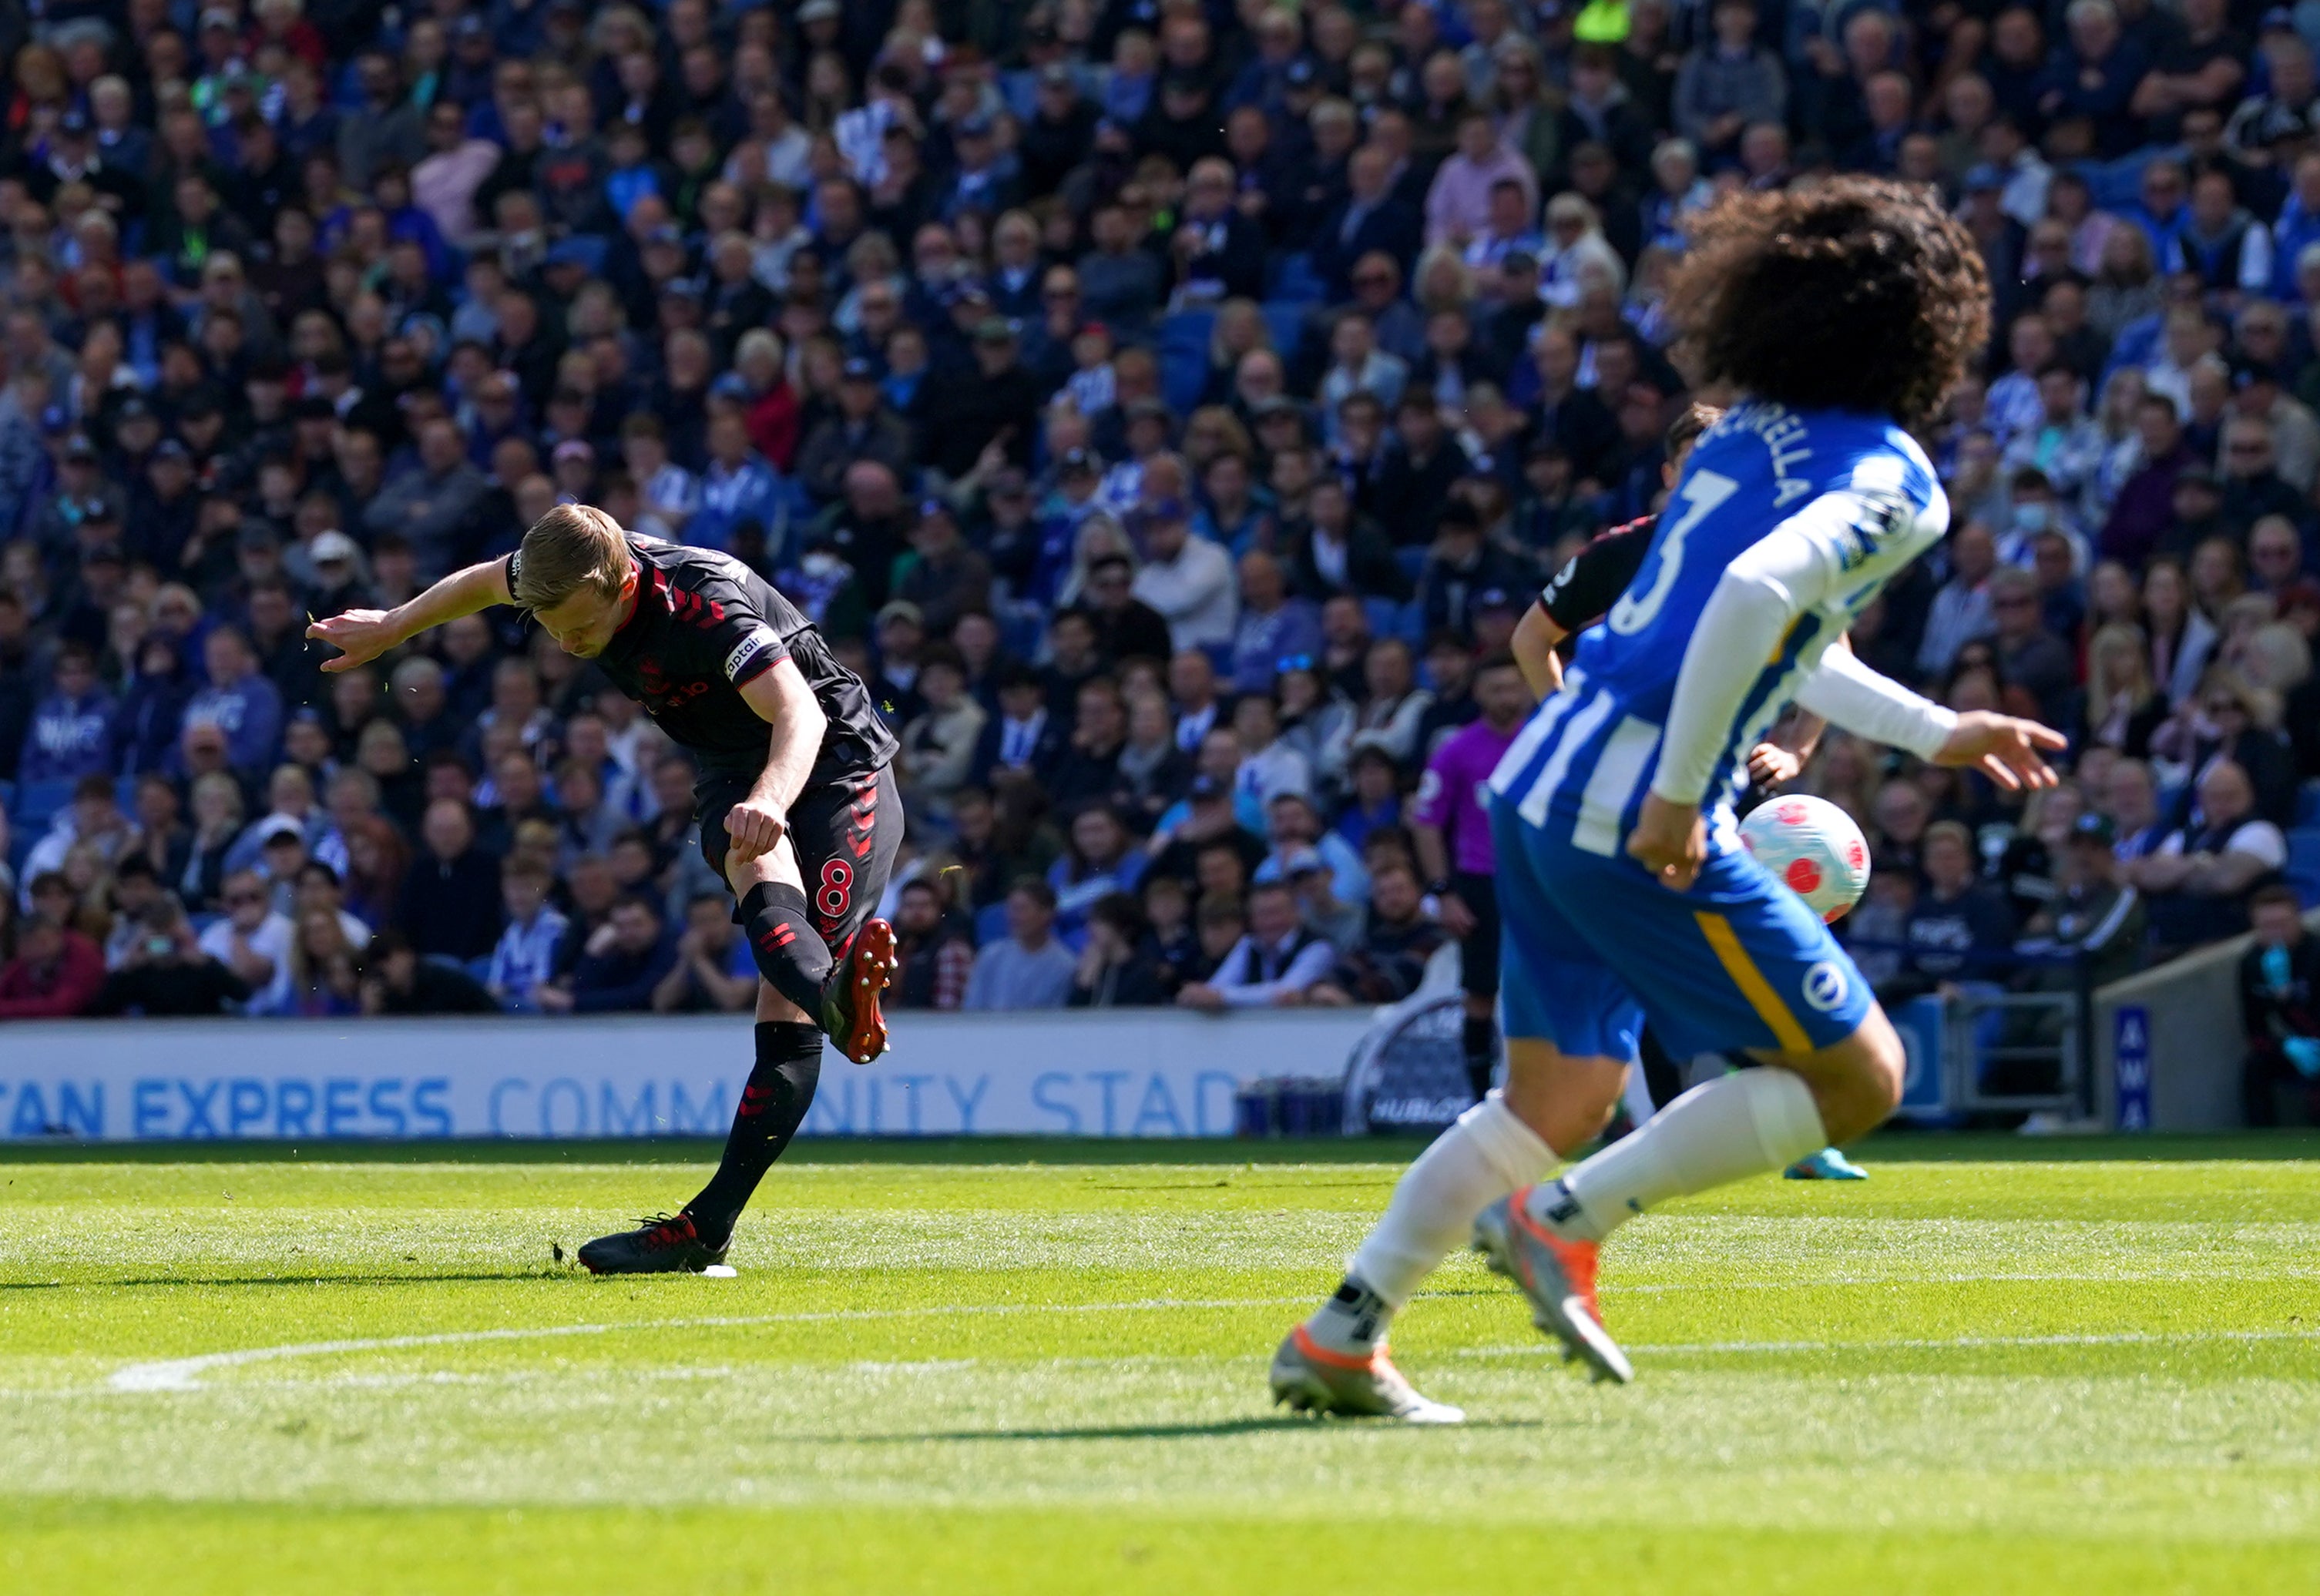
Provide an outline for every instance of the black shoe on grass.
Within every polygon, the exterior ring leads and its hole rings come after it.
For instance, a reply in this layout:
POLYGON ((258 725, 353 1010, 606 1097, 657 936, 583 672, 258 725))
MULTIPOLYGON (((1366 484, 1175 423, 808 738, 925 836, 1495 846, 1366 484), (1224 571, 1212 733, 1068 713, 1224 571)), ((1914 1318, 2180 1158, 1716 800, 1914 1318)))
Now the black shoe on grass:
POLYGON ((609 1235, 587 1243, 578 1250, 578 1261, 593 1274, 699 1272, 725 1262, 730 1237, 712 1248, 700 1237, 689 1213, 673 1215, 660 1214, 648 1217, 638 1230, 609 1235))

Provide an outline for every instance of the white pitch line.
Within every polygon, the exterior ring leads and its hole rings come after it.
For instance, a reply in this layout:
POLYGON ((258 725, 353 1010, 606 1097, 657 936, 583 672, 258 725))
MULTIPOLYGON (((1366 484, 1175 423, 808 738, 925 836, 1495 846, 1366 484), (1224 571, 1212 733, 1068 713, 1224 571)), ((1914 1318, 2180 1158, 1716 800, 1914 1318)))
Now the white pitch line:
MULTIPOLYGON (((1622 1344, 1630 1354, 1670 1355, 1773 1354, 1832 1351, 1948 1350, 2008 1348, 2128 1346, 2189 1342, 2233 1342, 2298 1341, 2320 1339, 2320 1330, 2254 1330, 2169 1332, 2096 1332, 2007 1337, 1914 1338, 1871 1340, 1750 1340, 1666 1344, 1622 1344)), ((1524 1354, 1547 1348, 1543 1342, 1464 1348, 1447 1356, 1473 1358, 1524 1354)))
POLYGON ((1599 1289, 1603 1296, 1683 1294, 1704 1294, 1727 1291, 1777 1291, 1886 1286, 1913 1287, 1974 1284, 2070 1283, 2165 1284, 2191 1282, 2264 1283, 2306 1280, 2318 1272, 2299 1267, 2278 1270, 2225 1272, 2040 1271, 1915 1275, 1805 1276, 1785 1279, 1741 1281, 1605 1283, 1599 1289))
POLYGON ((650 1330, 748 1327, 773 1324, 891 1320, 905 1318, 1220 1309, 1302 1304, 1313 1299, 1304 1296, 1256 1299, 1213 1300, 1153 1299, 1107 1303, 1006 1304, 809 1312, 743 1316, 711 1316, 529 1328, 510 1328, 292 1344, 240 1349, 124 1366, 108 1376, 108 1388, 121 1393, 188 1392, 203 1389, 199 1375, 211 1370, 283 1359, 434 1346, 596 1335, 650 1330))

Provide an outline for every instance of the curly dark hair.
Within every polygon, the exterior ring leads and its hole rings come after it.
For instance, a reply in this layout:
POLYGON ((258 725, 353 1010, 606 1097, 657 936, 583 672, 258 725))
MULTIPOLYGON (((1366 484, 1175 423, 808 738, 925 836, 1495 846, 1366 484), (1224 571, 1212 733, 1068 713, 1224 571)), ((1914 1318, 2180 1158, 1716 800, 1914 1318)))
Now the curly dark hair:
POLYGON ((1942 210, 1931 189, 1885 180, 1844 176, 1808 188, 1732 196, 1707 212, 1691 228, 1691 247, 1670 290, 1670 308, 1690 344, 1703 377, 1800 410, 1831 409, 1887 415, 1913 427, 1935 414, 1988 338, 1990 293, 1985 266, 1969 234, 1942 210))

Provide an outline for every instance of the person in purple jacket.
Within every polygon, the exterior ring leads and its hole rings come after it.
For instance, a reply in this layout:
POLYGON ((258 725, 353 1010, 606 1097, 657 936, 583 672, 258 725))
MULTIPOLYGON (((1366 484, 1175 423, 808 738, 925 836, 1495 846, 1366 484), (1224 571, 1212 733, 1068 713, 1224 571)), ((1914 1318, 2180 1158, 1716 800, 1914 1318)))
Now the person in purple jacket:
POLYGON ((1464 1010, 1462 1041, 1472 1090, 1478 1101, 1489 1091, 1498 1052, 1495 1016, 1500 975, 1500 921, 1493 879, 1496 862, 1483 795, 1490 777, 1536 702, 1512 654, 1498 654, 1485 660, 1477 670, 1473 690, 1482 717, 1444 741, 1427 765, 1410 816, 1411 834, 1443 926, 1459 942, 1464 1010))
POLYGON ((17 774, 23 783, 73 782, 86 776, 110 774, 110 745, 114 701, 99 682, 94 658, 84 645, 68 645, 59 650, 51 672, 52 690, 35 707, 24 736, 17 774))
POLYGON ((185 726, 215 724, 228 735, 231 766, 245 774, 267 770, 279 741, 284 715, 280 693, 272 681, 258 670, 256 657, 244 636, 231 627, 218 627, 205 638, 204 653, 208 681, 186 704, 185 726))

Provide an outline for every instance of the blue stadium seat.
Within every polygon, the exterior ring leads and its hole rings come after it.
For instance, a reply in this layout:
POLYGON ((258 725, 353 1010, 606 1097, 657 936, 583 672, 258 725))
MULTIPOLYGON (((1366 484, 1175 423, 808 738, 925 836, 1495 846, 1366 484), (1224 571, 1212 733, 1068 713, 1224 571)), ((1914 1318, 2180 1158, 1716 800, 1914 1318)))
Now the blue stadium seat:
POLYGON ((1044 637, 1046 620, 1045 612, 1034 608, 1010 606, 1001 618, 1003 647, 1019 659, 1037 659, 1044 637))
POLYGON ((1396 560, 1405 578, 1414 583, 1421 579, 1428 549, 1424 546, 1410 546, 1398 548, 1395 552, 1396 560))
POLYGON ((975 913, 974 924, 975 940, 978 947, 988 945, 1008 934, 1004 901, 987 906, 975 913))
POLYGON ((1209 366, 1209 343, 1215 319, 1213 311, 1187 311, 1170 314, 1160 323, 1158 350, 1163 396, 1173 412, 1181 419, 1197 406, 1207 382, 1209 366))
POLYGON ((1217 675, 1221 679, 1229 680, 1234 672, 1234 648, 1231 643, 1204 645, 1203 648, 1217 675))
POLYGON ((2087 181, 2097 207, 2112 212, 2130 211, 2140 203, 2143 170, 2160 151, 2155 147, 2140 149, 2108 162, 2087 161, 2075 164, 2074 170, 2087 181))
POLYGON ((1310 305, 1302 303, 1269 301, 1261 307, 1273 348, 1286 363, 1294 358, 1302 342, 1310 305))
POLYGON ((1395 635, 1414 648, 1420 645, 1425 634, 1425 615, 1422 600, 1414 597, 1400 606, 1395 635))
POLYGON ((2288 834, 2289 854, 2286 874, 2290 884, 2297 889, 2301 903, 2306 909, 2320 906, 2320 827, 2300 826, 2288 834))
POLYGON ((0 780, 0 811, 13 816, 15 784, 13 780, 0 780))
POLYGON ((2320 826, 2320 778, 2306 781, 2300 789, 2294 823, 2299 827, 2320 826))
POLYGON ((1309 255, 1300 252, 1282 258, 1272 276, 1267 296, 1269 300, 1307 305, 1321 304, 1328 298, 1326 285, 1313 270, 1309 255))
POLYGON ((1380 638, 1397 635, 1400 607, 1395 600, 1381 598, 1366 598, 1362 600, 1370 635, 1373 638, 1380 638))
POLYGON ((11 818, 19 828, 37 834, 46 829, 56 814, 68 805, 71 799, 73 782, 67 780, 27 782, 18 786, 10 811, 11 818))

